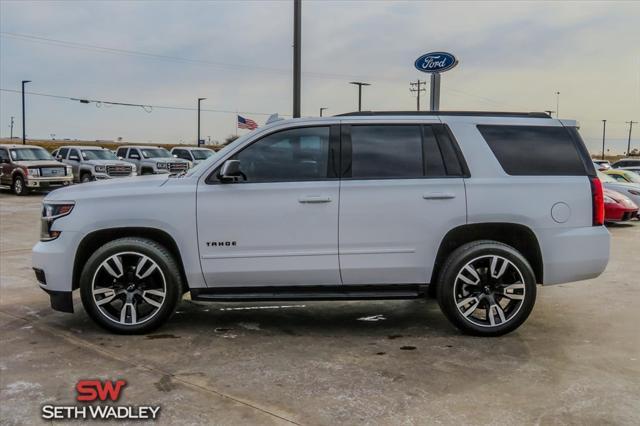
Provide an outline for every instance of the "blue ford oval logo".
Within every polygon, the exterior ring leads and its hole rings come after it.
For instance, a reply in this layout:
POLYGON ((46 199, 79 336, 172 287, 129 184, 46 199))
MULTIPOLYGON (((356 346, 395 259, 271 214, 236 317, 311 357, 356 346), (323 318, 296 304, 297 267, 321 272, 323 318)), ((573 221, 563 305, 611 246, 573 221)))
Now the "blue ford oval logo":
POLYGON ((428 73, 439 73, 447 71, 455 67, 458 62, 454 55, 446 52, 430 52, 419 57, 414 64, 416 69, 428 73))

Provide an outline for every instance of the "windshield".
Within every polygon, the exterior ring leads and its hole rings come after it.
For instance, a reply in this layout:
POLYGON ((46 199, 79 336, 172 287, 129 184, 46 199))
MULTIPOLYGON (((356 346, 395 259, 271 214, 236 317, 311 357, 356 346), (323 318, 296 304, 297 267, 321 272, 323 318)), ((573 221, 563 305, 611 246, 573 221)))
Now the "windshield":
POLYGON ((631 171, 621 171, 622 174, 627 181, 634 183, 640 183, 640 175, 637 174, 631 171))
POLYGON ((208 150, 192 150, 191 152, 194 159, 195 160, 203 160, 210 157, 214 154, 214 152, 207 149, 208 150))
POLYGON ((112 152, 108 150, 98 149, 92 150, 81 150, 83 160, 117 160, 117 157, 112 152))
POLYGON ((152 148, 150 149, 141 149, 142 154, 144 158, 163 158, 172 157, 172 155, 166 149, 162 148, 152 148))
POLYGON ((12 149, 10 150, 12 161, 23 161, 46 160, 51 160, 53 159, 49 153, 45 149, 41 148, 21 148, 17 149, 12 149))
POLYGON ((611 177, 605 174, 600 171, 597 171, 597 175, 601 182, 616 183, 617 181, 611 177))

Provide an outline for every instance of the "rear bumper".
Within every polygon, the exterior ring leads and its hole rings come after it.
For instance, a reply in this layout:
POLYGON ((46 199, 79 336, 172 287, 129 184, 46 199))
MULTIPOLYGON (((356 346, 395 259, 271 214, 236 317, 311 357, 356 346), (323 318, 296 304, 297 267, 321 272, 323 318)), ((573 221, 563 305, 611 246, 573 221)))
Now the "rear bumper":
POLYGON ((604 226, 587 227, 564 229, 535 229, 541 246, 544 267, 543 276, 543 285, 549 285, 591 279, 600 275, 605 269, 609 260, 610 252, 610 234, 604 226))

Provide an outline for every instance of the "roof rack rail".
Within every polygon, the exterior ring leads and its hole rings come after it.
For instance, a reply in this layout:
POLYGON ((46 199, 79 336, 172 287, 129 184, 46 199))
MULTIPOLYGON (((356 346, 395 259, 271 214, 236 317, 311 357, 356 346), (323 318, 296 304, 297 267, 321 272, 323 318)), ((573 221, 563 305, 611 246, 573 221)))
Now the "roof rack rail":
POLYGON ((361 111, 357 112, 353 112, 334 115, 337 117, 354 116, 392 116, 397 115, 430 116, 472 116, 495 117, 513 117, 536 118, 552 118, 547 112, 502 112, 480 111, 361 111))

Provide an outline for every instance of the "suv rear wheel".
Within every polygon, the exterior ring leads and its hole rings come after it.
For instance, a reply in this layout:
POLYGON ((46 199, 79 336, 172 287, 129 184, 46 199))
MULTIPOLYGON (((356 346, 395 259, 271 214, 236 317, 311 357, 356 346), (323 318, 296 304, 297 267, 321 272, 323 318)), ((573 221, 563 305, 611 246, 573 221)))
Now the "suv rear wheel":
POLYGON ((17 175, 13 180, 12 189, 15 195, 21 196, 22 195, 26 195, 28 191, 27 187, 26 187, 24 179, 21 175, 17 175))
POLYGON ((181 297, 182 280, 176 261, 166 248, 152 240, 134 237, 115 240, 106 244, 97 250, 87 261, 80 278, 81 299, 86 312, 101 326, 116 333, 129 334, 146 333, 162 325, 173 313, 181 297))
POLYGON ((536 297, 536 282, 534 273, 528 261, 514 248, 498 242, 488 240, 468 243, 455 250, 448 258, 441 272, 437 292, 438 302, 443 312, 453 324, 465 333, 482 336, 499 336, 515 330, 527 319, 533 307, 536 297))

